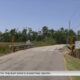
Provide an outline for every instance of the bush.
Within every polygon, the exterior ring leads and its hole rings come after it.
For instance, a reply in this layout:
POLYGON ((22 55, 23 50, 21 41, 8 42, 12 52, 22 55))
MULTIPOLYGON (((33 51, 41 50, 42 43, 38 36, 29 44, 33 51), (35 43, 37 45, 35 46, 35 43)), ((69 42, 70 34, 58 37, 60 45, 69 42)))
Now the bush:
POLYGON ((0 45, 0 55, 6 54, 12 51, 10 49, 8 46, 9 45, 0 45))
POLYGON ((33 43, 34 47, 37 46, 45 46, 52 45, 56 44, 56 41, 54 39, 50 38, 45 38, 44 40, 40 41, 34 41, 33 43))

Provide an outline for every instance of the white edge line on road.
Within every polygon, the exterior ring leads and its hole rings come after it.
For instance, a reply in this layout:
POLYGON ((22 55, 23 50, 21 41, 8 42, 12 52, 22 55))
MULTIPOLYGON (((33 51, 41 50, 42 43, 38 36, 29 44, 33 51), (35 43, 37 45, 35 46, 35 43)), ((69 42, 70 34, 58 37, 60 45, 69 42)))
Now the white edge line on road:
POLYGON ((80 76, 80 71, 0 71, 0 76, 80 76))
MULTIPOLYGON (((64 56, 64 65, 66 71, 67 69, 67 65, 65 57, 65 53, 64 56)), ((69 79, 72 80, 72 76, 69 76, 69 79)))

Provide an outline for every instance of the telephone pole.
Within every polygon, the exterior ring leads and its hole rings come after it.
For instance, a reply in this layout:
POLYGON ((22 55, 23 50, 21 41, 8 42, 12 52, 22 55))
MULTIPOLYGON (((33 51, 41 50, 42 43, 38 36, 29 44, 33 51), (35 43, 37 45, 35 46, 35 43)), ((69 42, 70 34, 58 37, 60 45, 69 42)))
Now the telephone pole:
POLYGON ((68 29, 67 40, 67 46, 69 44, 70 36, 69 37, 70 33, 71 21, 69 19, 68 25, 69 25, 68 29))

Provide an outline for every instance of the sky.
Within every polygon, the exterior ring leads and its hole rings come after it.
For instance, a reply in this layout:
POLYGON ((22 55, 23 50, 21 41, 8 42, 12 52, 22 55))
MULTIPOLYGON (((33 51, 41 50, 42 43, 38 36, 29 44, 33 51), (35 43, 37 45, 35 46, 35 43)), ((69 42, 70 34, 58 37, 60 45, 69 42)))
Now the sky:
POLYGON ((39 30, 44 26, 49 26, 47 27, 52 28, 56 30, 57 29, 62 28, 60 27, 68 28, 68 22, 71 21, 71 28, 76 31, 80 29, 80 8, 79 10, 80 6, 80 0, 0 0, 0 31, 5 31, 5 29, 8 29, 17 28, 15 29, 20 30, 24 28, 30 27, 34 30, 39 30))

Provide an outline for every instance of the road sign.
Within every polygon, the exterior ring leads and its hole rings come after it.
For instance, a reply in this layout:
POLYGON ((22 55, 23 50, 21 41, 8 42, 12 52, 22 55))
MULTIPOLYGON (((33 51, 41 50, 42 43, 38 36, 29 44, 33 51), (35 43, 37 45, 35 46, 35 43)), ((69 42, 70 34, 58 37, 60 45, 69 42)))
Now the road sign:
POLYGON ((80 31, 78 31, 78 35, 80 35, 80 31))
POLYGON ((75 49, 80 49, 80 41, 75 41, 75 49))

